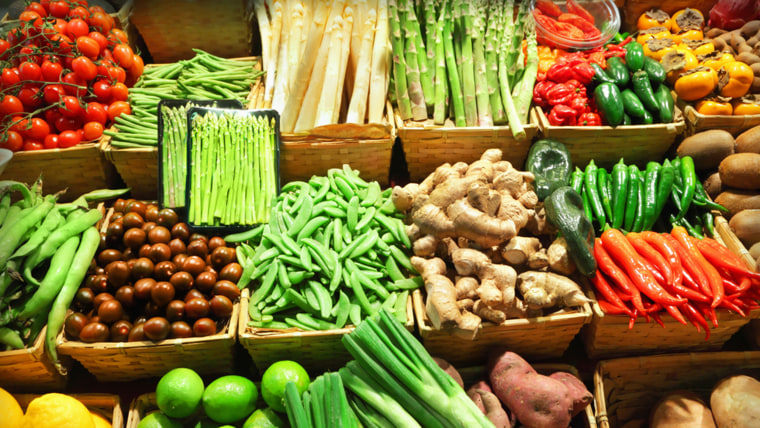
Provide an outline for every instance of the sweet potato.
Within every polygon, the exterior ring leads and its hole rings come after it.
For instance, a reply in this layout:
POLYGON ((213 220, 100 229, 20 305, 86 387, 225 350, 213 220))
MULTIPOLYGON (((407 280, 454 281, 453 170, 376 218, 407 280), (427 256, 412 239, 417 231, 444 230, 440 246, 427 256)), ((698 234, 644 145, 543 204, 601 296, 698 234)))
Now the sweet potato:
POLYGON ((489 374, 491 386, 495 394, 517 418, 523 426, 535 428, 566 428, 572 419, 573 409, 573 403, 570 393, 563 382, 537 373, 521 356, 509 351, 495 351, 489 357, 489 374))
POLYGON ((710 409, 697 394, 691 391, 675 391, 662 398, 652 409, 650 413, 650 428, 679 428, 683 427, 706 428, 715 428, 716 426, 710 409))
POLYGON ((452 365, 447 361, 441 358, 437 357, 433 357, 433 359, 437 365, 453 378, 460 387, 464 388, 464 383, 462 378, 460 374, 453 365, 452 365))
MULTIPOLYGON (((751 128, 743 132, 738 136, 736 138, 736 152, 739 153, 743 152, 760 153, 760 125, 751 128)), ((758 65, 758 70, 760 73, 760 65, 758 65)))
POLYGON ((549 377, 560 381, 567 387, 573 402, 573 416, 575 416, 583 411, 593 400, 593 396, 584 383, 576 376, 568 372, 558 371, 549 375, 549 377))
POLYGON ((678 145, 677 150, 678 156, 691 156, 697 170, 702 171, 716 169, 721 161, 727 156, 734 153, 735 147, 734 137, 728 131, 717 129, 700 132, 686 138, 678 145))
POLYGON ((760 426, 760 381, 745 375, 734 375, 721 379, 715 386, 710 397, 710 404, 715 421, 718 427, 725 428, 756 427, 760 426))
POLYGON ((724 158, 720 163, 719 170, 721 181, 725 186, 741 189, 750 190, 755 190, 760 189, 760 153, 735 153, 724 158))

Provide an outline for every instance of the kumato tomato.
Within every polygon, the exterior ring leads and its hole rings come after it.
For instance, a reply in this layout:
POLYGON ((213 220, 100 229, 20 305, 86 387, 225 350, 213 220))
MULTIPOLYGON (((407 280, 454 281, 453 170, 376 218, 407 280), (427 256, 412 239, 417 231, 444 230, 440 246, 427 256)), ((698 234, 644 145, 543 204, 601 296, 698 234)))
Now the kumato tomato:
POLYGON ((58 144, 59 148, 69 148, 75 146, 81 142, 81 136, 76 132, 72 130, 67 130, 60 133, 58 139, 58 144))
POLYGON ((88 141, 96 140, 100 138, 103 134, 104 128, 102 124, 98 122, 86 122, 83 128, 83 140, 88 141))
POLYGON ((18 131, 8 130, 7 133, 7 137, 6 141, 0 141, 0 147, 14 151, 18 151, 22 149, 24 143, 22 135, 18 131))

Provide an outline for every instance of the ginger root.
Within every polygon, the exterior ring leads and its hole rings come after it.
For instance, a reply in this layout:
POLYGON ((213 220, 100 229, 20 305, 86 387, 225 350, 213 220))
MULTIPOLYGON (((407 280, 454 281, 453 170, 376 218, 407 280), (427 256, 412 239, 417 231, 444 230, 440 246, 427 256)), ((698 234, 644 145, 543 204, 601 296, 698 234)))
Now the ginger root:
POLYGON ((541 248, 541 243, 538 238, 532 237, 517 236, 508 241, 501 250, 501 253, 504 260, 513 265, 522 265, 527 263, 530 256, 541 248))
POLYGON ((566 307, 576 307, 593 301, 586 297, 579 285, 574 281, 566 276, 555 274, 550 272, 532 271, 527 271, 517 275, 517 287, 529 309, 538 309, 552 307, 559 305, 566 307))
POLYGON ((569 254, 566 241, 562 236, 553 241, 547 249, 548 265, 550 270, 566 275, 571 275, 577 270, 576 266, 569 254))

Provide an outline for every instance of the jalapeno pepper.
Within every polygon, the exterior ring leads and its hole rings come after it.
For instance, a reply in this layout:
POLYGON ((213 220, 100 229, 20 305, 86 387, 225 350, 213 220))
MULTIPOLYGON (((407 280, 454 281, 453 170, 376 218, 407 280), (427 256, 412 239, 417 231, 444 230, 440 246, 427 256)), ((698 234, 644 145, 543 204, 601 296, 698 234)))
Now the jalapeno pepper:
POLYGON ((632 86, 634 92, 645 108, 651 112, 657 113, 659 112, 659 108, 652 85, 646 71, 642 70, 638 70, 632 74, 632 86))
POLYGON ((626 45, 625 61, 628 68, 631 72, 635 72, 641 70, 644 64, 644 54, 643 47, 638 41, 633 41, 626 45))
POLYGON ((620 91, 616 85, 611 83, 601 83, 594 89, 594 97, 596 104, 600 111, 603 119, 611 126, 615 127, 619 125, 623 122, 623 118, 624 110, 620 91))
POLYGON ((665 123, 669 123, 673 121, 674 115, 674 100, 669 88, 666 85, 660 84, 655 92, 655 96, 658 106, 658 114, 660 122, 665 123))
POLYGON ((641 226, 641 230, 650 230, 653 225, 656 218, 655 215, 658 203, 657 198, 657 189, 661 166, 658 162, 648 162, 645 173, 644 194, 644 207, 643 218, 641 226))
POLYGON ((597 167, 592 159, 586 167, 584 177, 584 190, 588 195, 590 204, 595 217, 598 221, 598 223, 602 228, 607 221, 605 212, 599 192, 598 182, 597 167))
POLYGON ((636 213, 640 205, 639 194, 639 168, 635 165, 629 165, 627 169, 627 178, 628 186, 626 200, 626 204, 624 222, 623 228, 628 231, 632 231, 633 229, 636 217, 636 213))
POLYGON ((615 83, 615 80, 611 78, 599 64, 593 62, 589 65, 595 70, 594 80, 600 83, 615 83))

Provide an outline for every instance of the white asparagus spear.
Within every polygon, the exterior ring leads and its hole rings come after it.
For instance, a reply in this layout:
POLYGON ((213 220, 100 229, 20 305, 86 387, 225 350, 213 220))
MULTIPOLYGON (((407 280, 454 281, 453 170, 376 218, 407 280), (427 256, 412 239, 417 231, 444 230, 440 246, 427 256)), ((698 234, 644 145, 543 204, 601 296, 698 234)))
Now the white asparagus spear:
POLYGON ((283 4, 278 0, 274 0, 271 10, 272 14, 272 26, 271 24, 272 33, 269 63, 267 64, 266 69, 265 94, 264 101, 267 106, 271 105, 272 100, 275 88, 275 78, 277 73, 278 59, 280 48, 280 40, 282 31, 282 22, 283 4))
POLYGON ((369 95, 367 120, 371 123, 381 123, 383 119, 383 112, 385 109, 385 102, 387 95, 390 68, 389 63, 390 51, 389 47, 388 4, 387 0, 378 0, 377 17, 377 24, 373 43, 369 95))
POLYGON ((271 46, 272 32, 264 0, 254 0, 253 5, 259 28, 260 37, 262 49, 262 65, 267 66, 269 59, 271 46))
POLYGON ((330 124, 332 123, 333 111, 335 103, 335 98, 337 90, 337 82, 339 78, 339 71, 343 45, 343 33, 344 21, 342 16, 337 16, 331 29, 331 37, 320 97, 317 107, 316 116, 313 127, 330 124))
POLYGON ((285 4, 282 10, 283 24, 280 40, 278 57, 273 96, 272 100, 271 107, 280 113, 283 111, 289 92, 288 80, 289 74, 288 66, 289 64, 289 49, 291 44, 290 39, 293 34, 291 30, 291 19, 294 0, 285 0, 285 4))
POLYGON ((356 73, 352 94, 346 118, 346 123, 354 123, 363 124, 367 108, 367 100, 369 91, 370 77, 370 64, 372 57, 372 46, 374 41, 376 20, 376 10, 369 9, 362 31, 363 36, 360 47, 361 53, 357 64, 356 73))
POLYGON ((346 104, 349 96, 344 93, 346 71, 349 59, 350 53, 351 34, 354 20, 352 7, 346 6, 343 16, 343 35, 341 51, 341 55, 338 72, 339 71, 335 97, 332 119, 331 124, 339 123, 340 115, 342 108, 345 104, 343 103, 344 95, 346 96, 346 104))

